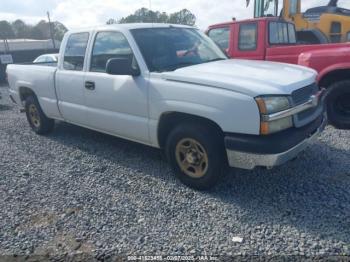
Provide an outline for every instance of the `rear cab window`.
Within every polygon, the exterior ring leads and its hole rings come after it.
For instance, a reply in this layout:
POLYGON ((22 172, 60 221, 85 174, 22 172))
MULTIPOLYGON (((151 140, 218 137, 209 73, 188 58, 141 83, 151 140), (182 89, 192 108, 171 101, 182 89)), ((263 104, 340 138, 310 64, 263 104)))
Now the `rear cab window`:
POLYGON ((246 24, 241 24, 239 27, 239 40, 238 47, 240 51, 255 51, 257 48, 257 39, 258 27, 257 23, 248 23, 246 24))
POLYGON ((293 24, 284 22, 279 22, 271 21, 273 22, 269 22, 269 43, 272 45, 281 45, 296 44, 297 40, 295 28, 293 24))
POLYGON ((230 28, 228 27, 223 27, 221 28, 215 28, 210 30, 208 34, 208 35, 222 50, 226 50, 229 48, 230 32, 230 28))
POLYGON ((63 68, 66 70, 78 71, 82 71, 84 67, 84 63, 85 59, 86 51, 89 39, 89 33, 77 33, 69 36, 66 46, 64 55, 63 68))

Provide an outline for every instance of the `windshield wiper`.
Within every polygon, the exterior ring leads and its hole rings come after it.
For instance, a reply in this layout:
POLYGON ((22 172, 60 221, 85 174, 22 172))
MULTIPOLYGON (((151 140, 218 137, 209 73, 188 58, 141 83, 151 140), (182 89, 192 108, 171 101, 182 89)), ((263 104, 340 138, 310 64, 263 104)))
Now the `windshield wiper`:
POLYGON ((183 62, 176 64, 176 65, 174 70, 184 67, 195 65, 199 64, 198 63, 190 62, 183 62))
MULTIPOLYGON (((158 70, 155 72, 161 73, 163 72, 174 71, 181 68, 194 65, 202 64, 202 63, 186 62, 181 62, 176 64, 170 65, 158 70)), ((224 58, 214 58, 216 59, 209 60, 203 63, 216 62, 214 61, 228 60, 224 58)))
POLYGON ((196 65, 199 63, 187 62, 183 62, 179 63, 171 65, 165 67, 160 70, 156 71, 160 73, 163 72, 174 71, 180 68, 186 67, 189 66, 196 65))
POLYGON ((208 63, 217 61, 228 60, 224 58, 216 58, 211 60, 206 61, 206 63, 208 63))

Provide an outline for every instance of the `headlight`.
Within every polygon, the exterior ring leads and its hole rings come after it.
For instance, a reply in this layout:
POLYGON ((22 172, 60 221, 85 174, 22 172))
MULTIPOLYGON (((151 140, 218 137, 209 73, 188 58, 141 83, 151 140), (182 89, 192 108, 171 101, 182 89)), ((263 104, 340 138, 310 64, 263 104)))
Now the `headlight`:
MULTIPOLYGON (((291 108, 291 105, 287 96, 267 96, 265 97, 260 97, 256 98, 256 102, 257 102, 262 119, 264 115, 268 115, 283 111, 291 108)), ((267 135, 282 131, 287 129, 293 127, 293 117, 289 116, 284 118, 272 121, 266 121, 266 122, 262 120, 260 130, 261 135, 267 135)))
POLYGON ((259 108, 261 114, 271 114, 285 110, 289 109, 291 106, 288 97, 284 96, 265 96, 267 97, 262 97, 256 98, 259 108))

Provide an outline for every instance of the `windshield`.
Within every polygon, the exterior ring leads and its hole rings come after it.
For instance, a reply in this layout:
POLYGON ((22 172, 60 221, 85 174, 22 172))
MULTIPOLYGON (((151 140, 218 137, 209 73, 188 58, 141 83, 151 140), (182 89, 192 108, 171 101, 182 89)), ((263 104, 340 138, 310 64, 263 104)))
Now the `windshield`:
POLYGON ((155 72, 173 71, 182 67, 214 61, 227 59, 223 52, 216 46, 214 42, 196 29, 188 28, 167 27, 169 28, 159 28, 137 29, 131 30, 150 71, 155 72))
MULTIPOLYGON (((278 16, 282 10, 283 6, 283 0, 255 0, 255 17, 268 16, 278 16)), ((350 0, 313 0, 311 1, 301 1, 301 11, 304 12, 311 8, 327 6, 334 6, 336 5, 341 8, 350 9, 350 0)), ((290 14, 296 14, 298 10, 297 9, 299 0, 289 0, 290 8, 290 14)))

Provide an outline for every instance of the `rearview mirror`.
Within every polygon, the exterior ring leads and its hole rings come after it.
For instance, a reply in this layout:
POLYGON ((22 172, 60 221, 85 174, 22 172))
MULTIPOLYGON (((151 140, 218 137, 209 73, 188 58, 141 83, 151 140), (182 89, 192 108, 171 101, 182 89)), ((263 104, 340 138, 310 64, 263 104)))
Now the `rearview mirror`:
POLYGON ((106 67, 106 73, 110 74, 111 75, 123 75, 138 76, 140 75, 140 71, 137 65, 134 65, 133 60, 134 59, 126 58, 113 58, 108 60, 106 67))

